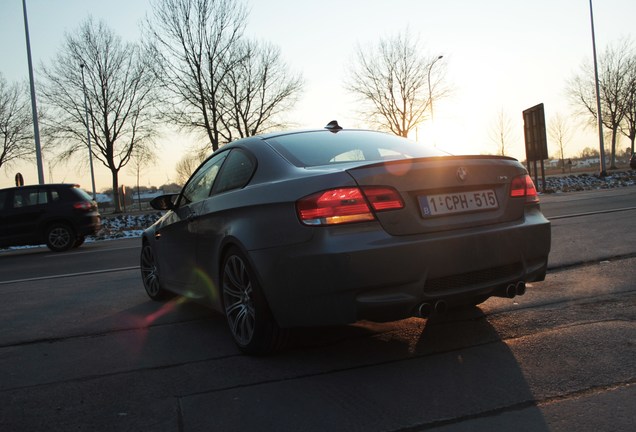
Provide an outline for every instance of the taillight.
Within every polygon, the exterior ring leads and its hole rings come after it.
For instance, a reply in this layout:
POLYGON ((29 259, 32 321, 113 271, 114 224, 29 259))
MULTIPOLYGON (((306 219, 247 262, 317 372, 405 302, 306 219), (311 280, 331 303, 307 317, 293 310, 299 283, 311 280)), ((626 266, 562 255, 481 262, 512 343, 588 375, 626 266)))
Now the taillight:
POLYGON ((510 194, 511 197, 525 197, 526 203, 538 203, 539 199, 537 191, 535 186, 530 176, 528 174, 516 177, 512 180, 510 194))
POLYGON ((309 225, 328 225, 368 221, 376 219, 373 210, 377 212, 402 208, 403 203, 397 191, 391 188, 383 187, 367 187, 363 188, 339 188, 317 193, 303 198, 296 203, 297 213, 302 223, 309 225))
POLYGON ((363 192, 375 211, 382 211, 400 209, 404 207, 404 204, 399 194, 395 189, 387 187, 363 187, 363 192))
POLYGON ((90 202, 86 201, 82 201, 80 202, 76 202, 73 204, 73 208, 80 211, 89 211, 93 209, 93 204, 90 202))

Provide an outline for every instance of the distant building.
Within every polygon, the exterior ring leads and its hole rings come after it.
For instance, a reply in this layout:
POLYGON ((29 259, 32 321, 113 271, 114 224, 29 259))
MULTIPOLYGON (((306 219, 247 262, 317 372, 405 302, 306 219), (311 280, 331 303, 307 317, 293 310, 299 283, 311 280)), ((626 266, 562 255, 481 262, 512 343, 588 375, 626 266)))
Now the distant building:
POLYGON ((99 204, 108 204, 112 203, 112 196, 108 195, 109 194, 97 193, 96 196, 95 201, 99 204))

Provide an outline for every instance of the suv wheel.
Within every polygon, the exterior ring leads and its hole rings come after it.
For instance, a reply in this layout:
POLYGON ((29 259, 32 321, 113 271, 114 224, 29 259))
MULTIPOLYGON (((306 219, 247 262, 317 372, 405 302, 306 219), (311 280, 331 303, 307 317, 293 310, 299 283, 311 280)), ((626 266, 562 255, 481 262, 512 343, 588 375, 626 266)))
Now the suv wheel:
POLYGON ((76 236, 73 230, 69 225, 62 223, 56 223, 48 226, 46 233, 46 244, 49 249, 55 252, 65 251, 73 247, 76 241, 76 236))

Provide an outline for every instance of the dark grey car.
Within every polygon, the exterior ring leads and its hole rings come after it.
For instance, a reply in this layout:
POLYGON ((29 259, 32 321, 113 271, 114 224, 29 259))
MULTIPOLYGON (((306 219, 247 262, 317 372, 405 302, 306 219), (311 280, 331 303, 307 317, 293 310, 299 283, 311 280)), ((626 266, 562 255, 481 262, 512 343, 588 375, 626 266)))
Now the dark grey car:
POLYGON ((174 293, 206 302, 226 315, 234 340, 247 353, 267 352, 280 346, 291 327, 343 324, 365 319, 383 321, 423 315, 455 306, 477 304, 494 295, 513 296, 525 293, 525 282, 544 280, 550 246, 550 223, 541 213, 536 188, 522 165, 513 158, 492 156, 451 156, 436 149, 385 133, 335 128, 262 135, 236 141, 217 151, 199 167, 178 195, 159 196, 152 205, 169 212, 144 232, 140 266, 145 288, 151 299, 162 299, 174 293))

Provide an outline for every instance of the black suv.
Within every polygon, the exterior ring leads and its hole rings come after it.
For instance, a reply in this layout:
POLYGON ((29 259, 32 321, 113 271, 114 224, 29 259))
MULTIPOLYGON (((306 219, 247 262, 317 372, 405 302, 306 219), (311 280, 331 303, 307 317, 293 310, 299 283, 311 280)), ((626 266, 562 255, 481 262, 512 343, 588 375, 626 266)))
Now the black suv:
POLYGON ((79 246, 84 242, 85 236, 96 233, 101 227, 101 218, 96 204, 87 193, 74 184, 47 184, 24 186, 4 189, 0 189, 0 247, 46 244, 52 251, 63 251, 79 246))

